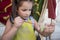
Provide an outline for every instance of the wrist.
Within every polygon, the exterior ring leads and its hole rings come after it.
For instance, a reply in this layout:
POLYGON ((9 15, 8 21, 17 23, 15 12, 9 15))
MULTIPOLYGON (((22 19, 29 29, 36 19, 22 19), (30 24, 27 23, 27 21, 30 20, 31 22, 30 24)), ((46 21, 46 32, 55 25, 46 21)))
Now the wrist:
POLYGON ((13 31, 13 32, 18 30, 19 29, 13 26, 11 30, 13 31))
POLYGON ((40 30, 42 33, 45 29, 45 25, 41 25, 40 28, 40 30))
POLYGON ((15 25, 13 25, 13 28, 18 29, 19 27, 15 25))

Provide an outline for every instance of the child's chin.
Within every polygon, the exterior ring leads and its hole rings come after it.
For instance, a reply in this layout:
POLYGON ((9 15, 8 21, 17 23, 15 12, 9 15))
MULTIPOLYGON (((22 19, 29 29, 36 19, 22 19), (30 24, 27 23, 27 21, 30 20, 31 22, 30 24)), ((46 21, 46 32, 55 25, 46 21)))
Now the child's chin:
POLYGON ((22 18, 25 20, 27 20, 27 18, 22 18))
POLYGON ((29 18, 24 18, 26 20, 29 18))
POLYGON ((27 20, 29 18, 27 17, 23 19, 27 20))

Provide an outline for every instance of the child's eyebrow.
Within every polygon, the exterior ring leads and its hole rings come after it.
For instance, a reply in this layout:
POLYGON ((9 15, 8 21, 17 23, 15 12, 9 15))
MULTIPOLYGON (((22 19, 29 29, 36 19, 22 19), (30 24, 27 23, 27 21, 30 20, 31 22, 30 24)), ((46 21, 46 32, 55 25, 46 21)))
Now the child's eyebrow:
POLYGON ((20 9, 33 9, 31 8, 23 7, 20 9))

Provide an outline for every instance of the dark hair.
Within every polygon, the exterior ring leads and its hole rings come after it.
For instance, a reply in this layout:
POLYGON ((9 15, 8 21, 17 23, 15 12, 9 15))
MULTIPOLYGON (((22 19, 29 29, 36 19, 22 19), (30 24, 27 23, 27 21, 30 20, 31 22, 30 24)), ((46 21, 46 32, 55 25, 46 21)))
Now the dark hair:
POLYGON ((12 0, 12 12, 10 17, 10 21, 13 23, 14 18, 18 16, 17 10, 19 7, 19 5, 20 7, 23 1, 28 1, 34 3, 33 0, 12 0))

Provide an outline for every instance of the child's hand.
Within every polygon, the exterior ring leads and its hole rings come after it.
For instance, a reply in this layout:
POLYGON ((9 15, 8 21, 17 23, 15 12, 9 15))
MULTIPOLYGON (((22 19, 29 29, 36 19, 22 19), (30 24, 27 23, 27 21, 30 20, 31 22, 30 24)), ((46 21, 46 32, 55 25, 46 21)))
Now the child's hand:
POLYGON ((44 31, 42 33, 43 36, 47 36, 51 35, 52 32, 53 34, 55 27, 55 25, 53 24, 46 24, 45 27, 44 31))
POLYGON ((14 26, 17 28, 21 27, 22 23, 23 25, 24 20, 18 16, 18 18, 17 16, 14 20, 14 26))

